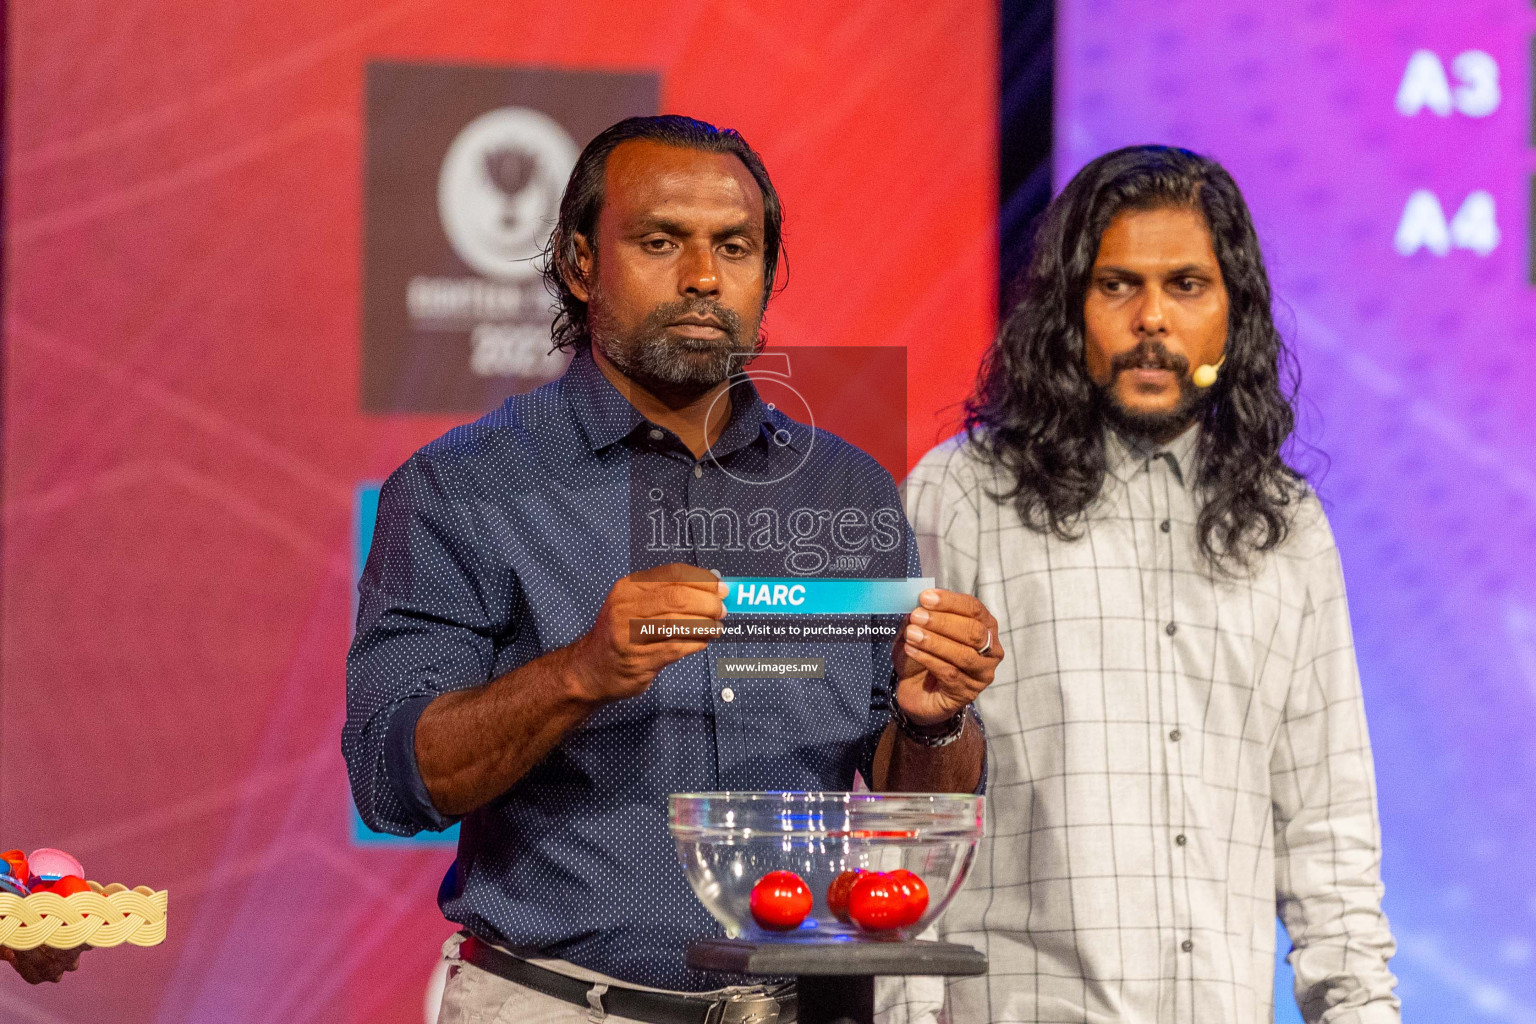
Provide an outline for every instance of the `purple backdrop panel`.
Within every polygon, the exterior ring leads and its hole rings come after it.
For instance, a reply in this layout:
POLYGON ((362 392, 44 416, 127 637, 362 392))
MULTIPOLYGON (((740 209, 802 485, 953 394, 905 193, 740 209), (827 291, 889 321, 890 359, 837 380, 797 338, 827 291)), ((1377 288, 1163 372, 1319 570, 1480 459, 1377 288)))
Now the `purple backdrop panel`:
MULTIPOLYGON (((1536 13, 1528 2, 1315 2, 1065 0, 1059 7, 1057 184, 1093 157, 1123 144, 1154 142, 1183 145, 1222 160, 1242 186, 1254 211, 1278 297, 1276 313, 1303 367, 1303 434, 1331 460, 1319 482, 1343 553, 1378 766, 1388 910, 1401 946, 1394 964, 1410 1019, 1536 1021, 1536 671, 1536 355, 1536 289, 1532 288, 1530 196, 1536 162, 1530 102, 1536 13)), ((1281 1020, 1296 1015, 1288 990, 1277 1006, 1281 1020)))

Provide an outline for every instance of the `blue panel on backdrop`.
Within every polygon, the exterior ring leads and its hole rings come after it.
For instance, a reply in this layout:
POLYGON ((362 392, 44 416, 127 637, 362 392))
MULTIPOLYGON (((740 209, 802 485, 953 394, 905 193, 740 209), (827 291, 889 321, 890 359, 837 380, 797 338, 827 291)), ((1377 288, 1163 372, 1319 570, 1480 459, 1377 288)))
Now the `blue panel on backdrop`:
POLYGON ((1274 1024, 1304 1024, 1294 994, 1294 974, 1286 958, 1292 946, 1283 925, 1277 919, 1276 926, 1276 960, 1275 981, 1274 1024))
MULTIPOLYGON (((412 837, 401 837, 373 831, 362 820, 355 807, 349 804, 351 820, 350 835, 354 845, 375 847, 380 846, 425 847, 436 848, 457 846, 459 831, 458 824, 441 833, 424 832, 412 837)), ((376 482, 364 482, 357 485, 354 500, 354 556, 353 575, 354 587, 361 573, 371 546, 377 510, 380 484, 376 482)))

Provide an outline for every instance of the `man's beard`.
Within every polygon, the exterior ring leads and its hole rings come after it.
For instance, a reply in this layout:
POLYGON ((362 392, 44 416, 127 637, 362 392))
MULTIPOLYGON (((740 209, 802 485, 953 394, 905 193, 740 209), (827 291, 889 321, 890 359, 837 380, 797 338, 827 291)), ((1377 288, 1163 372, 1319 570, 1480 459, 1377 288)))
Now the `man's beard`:
POLYGON ((1119 354, 1112 360, 1110 381, 1096 387, 1099 404, 1107 421, 1122 434, 1133 438, 1161 442, 1176 436, 1196 420, 1203 411, 1207 400, 1207 390, 1195 386, 1190 376, 1188 360, 1184 356, 1169 352, 1161 341, 1144 338, 1135 348, 1119 354), (1127 407, 1113 390, 1120 373, 1134 369, 1158 369, 1172 372, 1179 381, 1180 398, 1173 407, 1165 411, 1147 412, 1127 407))
POLYGON ((755 339, 744 340, 740 315, 712 300, 696 299, 668 303, 653 310, 637 328, 621 337, 597 315, 591 323, 592 342, 626 377, 651 390, 706 392, 745 367, 745 358, 756 351, 755 339), (684 317, 712 319, 724 333, 716 338, 669 337, 667 328, 684 317))

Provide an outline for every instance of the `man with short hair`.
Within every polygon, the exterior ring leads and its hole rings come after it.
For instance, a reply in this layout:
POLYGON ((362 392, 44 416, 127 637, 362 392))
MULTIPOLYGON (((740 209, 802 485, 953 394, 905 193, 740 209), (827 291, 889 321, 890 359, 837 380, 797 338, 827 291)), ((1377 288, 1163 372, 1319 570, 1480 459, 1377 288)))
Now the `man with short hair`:
POLYGON ((1317 497, 1281 455, 1292 428, 1290 357, 1271 317, 1271 293, 1250 214, 1232 178, 1212 160, 1167 147, 1131 147, 1102 156, 1079 172, 1043 216, 1019 301, 986 356, 963 434, 929 453, 907 478, 906 499, 926 570, 942 587, 975 595, 998 614, 1011 656, 977 704, 988 723, 991 772, 986 835, 968 884, 939 924, 944 939, 980 945, 990 956, 989 976, 950 982, 947 1019, 954 1022, 1266 1023, 1271 1022, 1276 905, 1292 940, 1297 1000, 1307 1022, 1396 1024, 1391 935, 1380 907, 1380 841, 1372 764, 1338 552, 1317 497))
POLYGON ((731 979, 686 968, 685 943, 721 933, 687 885, 665 822, 669 793, 719 790, 849 790, 859 770, 874 789, 974 792, 982 782, 985 741, 969 707, 1002 658, 994 620, 974 597, 925 590, 897 642, 717 642, 710 654, 820 660, 822 678, 713 680, 706 639, 637 640, 629 625, 637 619, 723 620, 728 587, 713 576, 787 576, 814 537, 788 524, 864 523, 839 540, 863 545, 870 577, 914 577, 917 563, 893 480, 867 455, 768 406, 736 370, 759 350, 759 323, 772 290, 782 234, 780 203, 761 161, 738 134, 683 117, 630 118, 597 136, 580 155, 563 199, 546 275, 561 301, 554 338, 576 354, 564 377, 421 449, 382 486, 373 545, 360 584, 358 630, 348 661, 348 716, 342 738, 356 805, 370 828, 403 835, 463 822, 456 867, 439 896, 445 915, 466 927, 444 950, 452 962, 441 1021, 718 1021, 726 998, 751 995, 792 1015, 784 987, 720 990, 731 979), (752 537, 714 534, 746 522, 752 537))

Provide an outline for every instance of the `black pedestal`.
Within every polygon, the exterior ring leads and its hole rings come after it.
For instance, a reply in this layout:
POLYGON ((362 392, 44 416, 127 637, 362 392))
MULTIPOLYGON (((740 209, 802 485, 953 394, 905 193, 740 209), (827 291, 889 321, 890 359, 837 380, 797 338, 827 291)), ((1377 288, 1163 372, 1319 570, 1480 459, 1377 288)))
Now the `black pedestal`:
POLYGON ((687 964, 695 969, 777 977, 794 976, 798 977, 799 1024, 873 1024, 873 980, 875 976, 925 975, 962 976, 985 974, 988 965, 985 955, 968 946, 941 942, 819 941, 752 942, 746 940, 714 939, 693 942, 687 950, 687 964))

